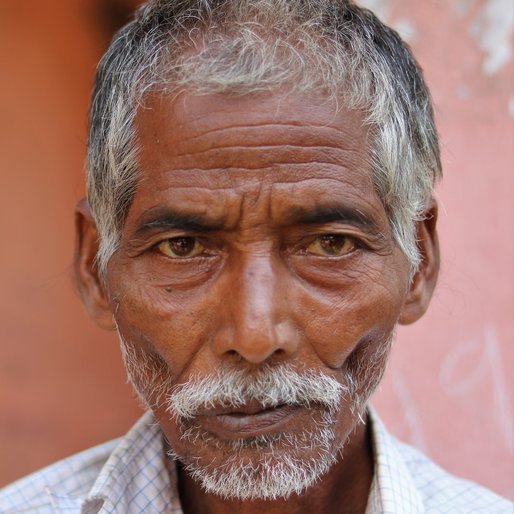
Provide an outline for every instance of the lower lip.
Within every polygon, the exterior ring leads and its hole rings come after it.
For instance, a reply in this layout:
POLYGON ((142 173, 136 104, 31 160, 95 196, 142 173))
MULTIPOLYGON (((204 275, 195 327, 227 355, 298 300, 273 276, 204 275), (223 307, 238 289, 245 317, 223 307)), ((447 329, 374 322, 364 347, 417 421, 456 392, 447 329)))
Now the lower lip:
POLYGON ((230 414, 224 414, 209 416, 200 416, 198 420, 203 428, 222 439, 240 439, 259 436, 264 434, 281 430, 299 414, 303 409, 297 406, 283 406, 251 414, 238 413, 230 414))

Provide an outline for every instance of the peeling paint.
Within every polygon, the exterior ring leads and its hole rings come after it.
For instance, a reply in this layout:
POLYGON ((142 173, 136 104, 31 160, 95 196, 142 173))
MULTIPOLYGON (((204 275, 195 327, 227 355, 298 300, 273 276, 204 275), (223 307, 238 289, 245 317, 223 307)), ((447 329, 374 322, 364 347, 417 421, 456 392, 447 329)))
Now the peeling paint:
POLYGON ((358 2, 362 6, 369 9, 375 13, 381 20, 386 21, 388 16, 389 10, 389 6, 390 0, 358 0, 357 4, 358 2))
POLYGON ((418 32, 415 24, 411 21, 407 19, 399 19, 394 23, 393 28, 397 31, 404 41, 408 43, 412 43, 416 41, 418 32))
POLYGON ((476 19, 472 23, 469 29, 470 34, 485 55, 482 67, 483 72, 487 75, 493 75, 499 72, 509 61, 512 57, 512 36, 514 24, 514 12, 512 0, 487 0, 476 19))
POLYGON ((514 118, 514 96, 513 96, 509 99, 508 106, 508 112, 511 117, 514 118))

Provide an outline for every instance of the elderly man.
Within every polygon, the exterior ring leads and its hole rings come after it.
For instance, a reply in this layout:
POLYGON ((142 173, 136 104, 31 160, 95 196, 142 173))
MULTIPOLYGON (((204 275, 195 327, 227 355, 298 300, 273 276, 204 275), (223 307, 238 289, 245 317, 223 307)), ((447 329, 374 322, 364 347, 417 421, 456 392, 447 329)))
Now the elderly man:
POLYGON ((149 411, 125 437, 60 462, 7 488, 0 496, 1 512, 164 513, 288 512, 331 513, 511 512, 511 504, 474 484, 451 477, 416 451, 393 440, 366 405, 384 370, 396 324, 414 322, 426 311, 435 285, 439 262, 436 228, 437 208, 431 192, 441 170, 437 137, 429 95, 419 68, 401 39, 368 11, 344 0, 157 0, 142 7, 135 20, 118 34, 100 65, 92 104, 88 164, 88 199, 78 204, 76 275, 87 310, 101 328, 117 330, 129 378, 149 411))

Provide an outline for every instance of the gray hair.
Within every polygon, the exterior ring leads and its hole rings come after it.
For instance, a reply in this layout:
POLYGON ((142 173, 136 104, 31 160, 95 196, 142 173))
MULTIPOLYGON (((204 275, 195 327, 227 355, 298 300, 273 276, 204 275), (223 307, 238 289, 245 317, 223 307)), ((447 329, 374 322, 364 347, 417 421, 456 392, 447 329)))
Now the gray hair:
POLYGON ((415 270, 421 262, 416 240, 416 222, 422 219, 431 201, 434 184, 441 173, 439 145, 430 96, 420 68, 407 46, 394 31, 383 24, 369 11, 357 6, 349 0, 153 0, 137 10, 135 19, 118 33, 99 65, 91 111, 88 159, 88 199, 100 238, 100 247, 97 259, 101 272, 105 272, 108 260, 117 249, 126 216, 136 190, 138 174, 138 151, 133 118, 148 91, 176 92, 186 90, 199 94, 217 93, 240 94, 274 90, 285 85, 293 92, 321 91, 335 98, 347 108, 363 110, 372 138, 372 161, 375 187, 388 213, 393 236, 415 270))

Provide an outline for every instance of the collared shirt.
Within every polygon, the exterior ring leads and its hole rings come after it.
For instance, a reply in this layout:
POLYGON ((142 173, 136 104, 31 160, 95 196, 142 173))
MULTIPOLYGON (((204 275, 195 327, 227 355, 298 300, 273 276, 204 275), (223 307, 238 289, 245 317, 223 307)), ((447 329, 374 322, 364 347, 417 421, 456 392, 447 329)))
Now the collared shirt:
MULTIPOLYGON (((0 491, 0 514, 28 513, 35 514, 159 514, 183 514, 178 493, 176 471, 170 473, 166 466, 162 434, 151 413, 146 413, 125 437, 98 446, 61 461, 16 482, 0 491)), ((371 410, 370 417, 375 459, 375 469, 366 514, 471 513, 510 514, 514 512, 512 503, 471 482, 451 476, 415 449, 399 442, 387 432, 375 413, 371 410)))

